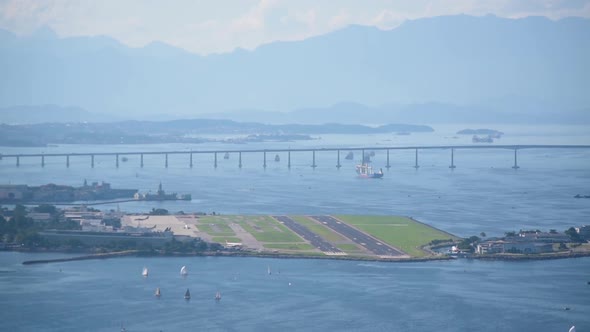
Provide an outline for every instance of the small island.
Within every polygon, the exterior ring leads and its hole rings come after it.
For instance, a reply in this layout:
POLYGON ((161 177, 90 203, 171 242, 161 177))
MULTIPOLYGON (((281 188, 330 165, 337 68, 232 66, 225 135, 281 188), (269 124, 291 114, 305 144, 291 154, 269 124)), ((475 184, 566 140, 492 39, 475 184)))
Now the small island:
POLYGON ((455 134, 462 135, 486 135, 491 137, 492 138, 501 138, 501 136, 505 134, 504 133, 500 131, 493 129, 464 129, 459 131, 455 134))

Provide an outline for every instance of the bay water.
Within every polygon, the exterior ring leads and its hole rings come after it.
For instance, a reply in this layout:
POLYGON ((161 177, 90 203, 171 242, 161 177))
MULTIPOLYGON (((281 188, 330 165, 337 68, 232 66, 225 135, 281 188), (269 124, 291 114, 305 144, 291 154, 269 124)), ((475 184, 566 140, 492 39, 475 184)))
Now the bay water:
MULTIPOLYGON (((21 261, 64 255, 2 252, 0 256, 0 317, 5 331, 119 331, 122 325, 129 331, 190 331, 194 330, 249 331, 285 329, 293 330, 410 331, 566 331, 575 324, 579 331, 590 330, 590 258, 519 262, 485 262, 466 260, 419 263, 387 263, 319 260, 204 257, 128 258, 23 266, 21 261), (179 269, 185 264, 191 273, 185 280, 179 276, 179 269), (188 287, 194 297, 186 303, 181 296, 188 287), (158 301, 153 295, 156 287, 161 287, 163 295, 158 301), (148 278, 140 277, 143 265, 151 270, 148 278), (217 304, 213 298, 217 290, 224 298, 217 304), (266 274, 268 265, 274 274, 266 274)), ((355 177, 353 161, 344 160, 345 152, 340 153, 342 168, 336 169, 336 152, 316 152, 316 168, 311 168, 312 156, 310 152, 291 153, 292 168, 287 168, 287 154, 279 153, 281 162, 274 162, 274 154, 267 154, 267 168, 263 168, 262 153, 242 153, 243 168, 238 168, 238 154, 218 155, 218 168, 214 168, 212 154, 195 154, 191 169, 186 155, 170 155, 167 169, 162 156, 144 156, 145 167, 140 168, 138 156, 131 156, 116 169, 113 156, 96 157, 93 169, 88 157, 72 157, 68 169, 63 158, 47 157, 43 168, 38 158, 22 158, 20 168, 11 157, 0 160, 0 183, 37 185, 52 183, 80 186, 84 180, 110 182, 113 188, 130 188, 155 192, 160 181, 167 192, 192 193, 192 201, 123 203, 100 205, 96 207, 144 213, 156 207, 176 211, 230 214, 340 214, 407 215, 459 236, 479 235, 496 236, 521 229, 564 230, 572 226, 590 224, 590 200, 573 198, 575 194, 590 195, 590 150, 573 149, 526 149, 518 151, 519 170, 512 169, 513 150, 478 150, 455 150, 456 169, 450 169, 450 150, 419 150, 419 169, 414 169, 414 150, 390 151, 391 169, 386 170, 386 153, 377 150, 372 164, 386 173, 382 180, 365 180, 355 177)), ((63 145, 40 148, 0 148, 0 153, 56 153, 104 151, 223 150, 316 147, 450 145, 470 144, 470 138, 453 134, 459 126, 428 133, 407 135, 325 135, 314 141, 230 145, 221 143, 162 145, 63 145)), ((583 128, 517 128, 493 144, 590 144, 590 133, 583 128)), ((361 153, 354 153, 357 163, 361 153)))

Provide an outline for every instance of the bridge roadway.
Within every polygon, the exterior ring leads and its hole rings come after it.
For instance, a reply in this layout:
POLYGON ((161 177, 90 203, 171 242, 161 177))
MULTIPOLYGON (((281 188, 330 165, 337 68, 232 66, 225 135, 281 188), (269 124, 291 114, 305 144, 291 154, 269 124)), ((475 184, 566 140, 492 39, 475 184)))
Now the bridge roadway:
POLYGON ((242 150, 181 150, 159 151, 130 151, 108 152, 58 153, 34 153, 12 154, 0 154, 0 157, 8 158, 21 157, 39 157, 96 156, 114 156, 143 155, 201 154, 222 153, 237 153, 290 152, 316 152, 361 151, 365 150, 370 151, 401 150, 434 150, 438 149, 443 150, 454 149, 452 150, 469 149, 508 149, 512 150, 531 149, 590 149, 590 145, 497 145, 491 144, 489 145, 454 145, 432 146, 393 146, 385 147, 381 146, 377 147, 341 147, 319 148, 260 149, 242 150))
POLYGON ((374 151, 386 151, 386 168, 390 168, 390 150, 415 150, 415 162, 414 167, 419 169, 418 156, 418 150, 433 150, 438 149, 451 151, 451 162, 449 168, 453 169, 457 167, 454 163, 454 151, 460 149, 509 149, 514 151, 514 164, 512 168, 517 169, 519 168, 517 160, 517 151, 521 149, 590 149, 590 145, 459 145, 451 146, 422 146, 360 147, 307 148, 285 149, 263 149, 241 150, 188 150, 180 151, 176 150, 168 151, 143 151, 95 152, 71 153, 46 153, 0 154, 0 160, 3 158, 16 158, 16 167, 20 166, 20 159, 24 157, 41 157, 41 166, 45 167, 45 157, 66 157, 66 167, 70 167, 70 157, 83 156, 89 156, 91 167, 94 167, 95 161, 95 156, 115 156, 115 166, 119 167, 119 156, 140 155, 140 166, 144 167, 144 155, 161 155, 165 156, 165 167, 168 167, 168 156, 172 154, 180 154, 189 155, 189 166, 193 168, 193 154, 214 154, 214 160, 213 164, 216 169, 218 163, 217 155, 221 153, 238 153, 238 167, 242 169, 242 153, 263 153, 263 167, 267 168, 267 153, 279 152, 288 153, 287 160, 287 167, 291 168, 291 152, 312 152, 312 162, 311 167, 316 168, 316 152, 337 152, 337 159, 336 168, 342 168, 340 154, 341 151, 362 151, 363 155, 365 150, 374 151))
POLYGON ((323 252, 328 253, 341 253, 341 251, 318 235, 312 232, 306 227, 296 222, 292 219, 286 216, 273 216, 273 218, 281 222, 286 226, 299 235, 307 241, 312 245, 323 252))
POLYGON ((398 250, 346 224, 330 216, 312 216, 310 217, 334 230, 377 255, 382 256, 402 256, 405 254, 398 250))

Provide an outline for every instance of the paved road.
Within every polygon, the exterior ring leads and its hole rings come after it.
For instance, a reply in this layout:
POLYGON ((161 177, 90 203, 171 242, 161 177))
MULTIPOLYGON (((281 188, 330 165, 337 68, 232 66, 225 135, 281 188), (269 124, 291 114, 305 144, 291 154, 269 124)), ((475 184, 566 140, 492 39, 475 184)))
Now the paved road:
POLYGON ((272 217, 281 222, 290 229, 299 235, 311 244, 323 252, 337 253, 341 252, 341 251, 318 235, 312 232, 306 227, 296 222, 292 219, 288 217, 284 216, 274 216, 272 217))
POLYGON ((311 217, 348 238, 377 255, 384 256, 401 256, 405 254, 396 249, 344 223, 330 216, 313 216, 311 217))

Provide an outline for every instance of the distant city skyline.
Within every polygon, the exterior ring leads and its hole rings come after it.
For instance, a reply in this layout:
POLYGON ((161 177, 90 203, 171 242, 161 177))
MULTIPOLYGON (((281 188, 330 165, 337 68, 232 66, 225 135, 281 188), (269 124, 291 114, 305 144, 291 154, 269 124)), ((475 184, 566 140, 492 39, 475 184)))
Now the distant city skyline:
POLYGON ((205 1, 177 0, 164 2, 135 0, 120 1, 116 0, 93 1, 83 0, 0 0, 0 28, 10 31, 18 35, 27 35, 47 26, 62 37, 106 35, 132 47, 141 47, 157 40, 199 54, 224 53, 238 48, 253 49, 269 42, 299 40, 328 33, 352 24, 372 26, 382 29, 394 28, 406 20, 445 15, 465 14, 478 16, 491 14, 502 17, 515 18, 530 16, 544 16, 554 20, 574 16, 590 18, 590 0, 524 0, 520 1, 450 0, 433 1, 423 0, 404 1, 386 0, 352 1, 287 1, 283 0, 205 1))

